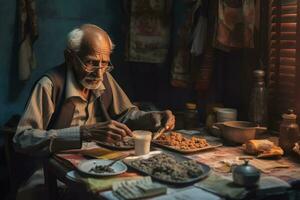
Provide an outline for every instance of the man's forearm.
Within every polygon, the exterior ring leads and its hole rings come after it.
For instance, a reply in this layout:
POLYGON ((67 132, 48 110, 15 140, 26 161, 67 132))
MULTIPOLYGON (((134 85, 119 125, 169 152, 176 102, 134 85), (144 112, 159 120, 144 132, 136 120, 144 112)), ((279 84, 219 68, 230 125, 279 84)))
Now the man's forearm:
POLYGON ((52 130, 42 130, 38 129, 26 128, 19 127, 16 134, 14 138, 15 149, 20 152, 35 156, 45 156, 64 150, 81 148, 81 144, 80 129, 79 127, 74 127, 62 129, 52 130))

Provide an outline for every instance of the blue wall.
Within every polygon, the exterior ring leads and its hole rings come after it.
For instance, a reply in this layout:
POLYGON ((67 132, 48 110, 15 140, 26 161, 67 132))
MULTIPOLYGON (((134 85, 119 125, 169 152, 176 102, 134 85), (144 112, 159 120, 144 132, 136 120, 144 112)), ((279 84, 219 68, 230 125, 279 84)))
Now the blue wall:
POLYGON ((18 109, 16 108, 18 103, 9 103, 7 98, 8 94, 9 86, 8 88, 9 81, 10 65, 11 55, 13 43, 13 39, 15 22, 15 2, 13 1, 1 1, 0 6, 0 25, 1 23, 0 30, 0 65, 1 69, 0 78, 0 113, 0 122, 6 119, 10 113, 14 112, 18 109))
MULTIPOLYGON (((34 44, 34 47, 37 60, 37 67, 32 74, 30 80, 22 83, 17 81, 16 60, 17 56, 16 51, 16 43, 14 39, 16 30, 16 4, 17 0, 0 0, 0 67, 1 71, 0 76, 0 125, 7 121, 12 114, 18 113, 22 113, 31 88, 35 81, 46 71, 54 66, 63 62, 63 52, 65 45, 65 39, 67 34, 71 29, 84 23, 93 23, 100 26, 108 32, 116 45, 116 48, 112 56, 112 60, 116 68, 113 72, 113 74, 123 88, 128 94, 134 101, 133 94, 138 92, 133 90, 129 83, 133 78, 135 71, 131 72, 123 64, 124 41, 125 39, 122 33, 122 26, 124 18, 122 14, 122 0, 90 0, 86 1, 80 0, 36 0, 39 31, 39 37, 34 44)), ((182 20, 182 14, 183 4, 181 0, 174 0, 173 14, 173 23, 177 29, 178 21, 182 20)), ((174 98, 169 96, 163 90, 164 98, 176 99, 175 105, 182 98, 182 103, 186 100, 181 93, 174 98)), ((157 81, 155 78, 147 77, 152 81, 157 81)), ((164 90, 172 90, 167 85, 164 90)), ((169 106, 169 99, 164 103, 169 106)), ((140 81, 150 81, 142 78, 140 81)), ((173 31, 174 38, 176 31, 173 31)), ((167 76, 162 78, 167 80, 167 76)), ((166 80, 165 85, 169 83, 166 80)))
POLYGON ((113 40, 117 45, 112 59, 116 61, 121 60, 123 48, 123 40, 121 32, 122 14, 121 0, 91 0, 87 1, 75 0, 36 0, 37 6, 39 33, 39 37, 34 45, 37 61, 37 67, 28 81, 21 83, 23 87, 12 87, 18 82, 16 71, 12 76, 12 69, 16 68, 16 59, 14 35, 16 28, 16 1, 12 0, 0 0, 0 60, 0 67, 1 71, 0 76, 0 124, 4 123, 13 113, 22 113, 26 101, 30 92, 31 87, 35 81, 42 73, 63 61, 63 52, 65 45, 65 39, 67 34, 71 29, 84 23, 93 23, 98 25, 105 29, 111 36, 113 40))

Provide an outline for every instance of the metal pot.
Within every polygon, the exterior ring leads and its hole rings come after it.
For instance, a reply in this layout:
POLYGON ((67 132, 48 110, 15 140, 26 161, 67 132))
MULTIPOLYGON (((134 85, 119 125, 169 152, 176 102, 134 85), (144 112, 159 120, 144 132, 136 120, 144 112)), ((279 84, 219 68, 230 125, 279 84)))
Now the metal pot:
POLYGON ((227 141, 231 143, 238 144, 242 144, 247 142, 248 140, 255 139, 257 133, 263 132, 267 130, 267 128, 265 127, 256 126, 255 123, 244 121, 226 121, 228 122, 215 123, 213 127, 214 131, 218 131, 220 136, 224 138, 227 141))
POLYGON ((251 187, 256 186, 260 178, 260 171, 256 168, 253 166, 248 164, 249 161, 247 160, 243 160, 246 162, 242 165, 239 165, 234 168, 232 174, 234 183, 235 183, 241 186, 247 187, 251 187))

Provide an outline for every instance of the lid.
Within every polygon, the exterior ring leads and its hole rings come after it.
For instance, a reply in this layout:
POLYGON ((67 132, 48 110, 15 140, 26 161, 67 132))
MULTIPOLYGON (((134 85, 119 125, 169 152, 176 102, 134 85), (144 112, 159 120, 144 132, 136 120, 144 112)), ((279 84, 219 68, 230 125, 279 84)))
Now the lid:
POLYGON ((213 112, 217 112, 219 110, 223 108, 221 107, 214 107, 212 108, 213 112))
POLYGON ((249 161, 247 160, 245 160, 245 163, 234 168, 234 169, 233 173, 241 175, 245 177, 254 176, 259 176, 260 174, 259 170, 253 166, 248 164, 249 161))
POLYGON ((265 73, 263 70, 254 70, 253 73, 254 77, 258 78, 263 77, 264 77, 265 73))
POLYGON ((288 112, 283 114, 282 117, 283 119, 287 119, 294 120, 298 117, 296 116, 298 115, 294 114, 294 110, 293 109, 289 109, 288 112))
POLYGON ((191 110, 195 110, 196 108, 197 107, 195 103, 189 103, 191 102, 185 104, 185 105, 187 109, 191 110))

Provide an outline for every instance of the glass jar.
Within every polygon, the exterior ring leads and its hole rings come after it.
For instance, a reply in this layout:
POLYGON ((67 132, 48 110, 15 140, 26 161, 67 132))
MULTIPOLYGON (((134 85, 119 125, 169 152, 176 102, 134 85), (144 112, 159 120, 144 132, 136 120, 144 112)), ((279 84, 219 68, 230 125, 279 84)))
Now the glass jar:
POLYGON ((294 145, 300 138, 299 127, 296 121, 297 116, 295 115, 293 110, 289 109, 288 113, 283 114, 282 117, 283 119, 281 124, 280 125, 279 144, 279 146, 283 149, 285 153, 289 153, 291 152, 294 145))
POLYGON ((254 78, 254 82, 253 87, 251 92, 249 110, 249 120, 259 125, 263 126, 267 124, 267 91, 266 91, 264 79, 265 73, 263 70, 255 70, 253 73, 254 78))
POLYGON ((213 109, 212 107, 210 111, 209 109, 206 119, 206 126, 207 128, 211 128, 217 121, 217 110, 220 108, 218 107, 213 107, 213 109))
POLYGON ((197 109, 197 107, 195 103, 186 103, 185 106, 186 108, 184 112, 184 128, 188 130, 191 129, 198 129, 200 126, 199 115, 197 109))

